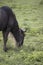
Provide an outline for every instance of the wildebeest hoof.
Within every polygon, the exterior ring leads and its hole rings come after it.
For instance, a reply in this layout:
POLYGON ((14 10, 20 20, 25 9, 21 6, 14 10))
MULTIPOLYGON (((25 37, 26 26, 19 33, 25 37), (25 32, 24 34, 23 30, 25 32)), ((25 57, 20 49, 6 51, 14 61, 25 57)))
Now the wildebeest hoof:
POLYGON ((7 52, 8 48, 4 48, 4 51, 7 52))

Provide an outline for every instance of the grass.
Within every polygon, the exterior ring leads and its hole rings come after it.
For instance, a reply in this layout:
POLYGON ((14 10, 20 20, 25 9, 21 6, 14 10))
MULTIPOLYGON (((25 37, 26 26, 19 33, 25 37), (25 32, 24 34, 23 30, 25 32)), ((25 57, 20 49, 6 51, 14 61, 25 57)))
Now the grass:
POLYGON ((2 6, 6 6, 4 5, 11 7, 16 16, 17 19, 20 27, 21 28, 27 29, 27 31, 25 33, 24 45, 20 48, 17 48, 14 43, 15 43, 13 38, 11 37, 13 36, 9 36, 9 39, 7 43, 7 47, 10 49, 6 52, 3 51, 3 43, 2 39, 3 40, 1 31, 0 33, 0 65, 43 65, 43 4, 41 0, 0 0, 0 8, 2 6))

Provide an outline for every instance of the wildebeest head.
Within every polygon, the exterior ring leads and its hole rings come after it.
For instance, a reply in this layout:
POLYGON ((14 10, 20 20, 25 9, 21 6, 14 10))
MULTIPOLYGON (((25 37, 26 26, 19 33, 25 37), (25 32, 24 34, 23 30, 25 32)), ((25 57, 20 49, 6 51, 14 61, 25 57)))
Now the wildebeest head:
POLYGON ((14 36, 16 41, 16 45, 19 47, 23 45, 25 34, 25 30, 21 29, 15 31, 13 30, 12 32, 13 36, 14 36))
POLYGON ((19 42, 17 44, 18 47, 22 46, 24 41, 25 34, 25 30, 21 29, 19 29, 20 34, 19 37, 19 42))

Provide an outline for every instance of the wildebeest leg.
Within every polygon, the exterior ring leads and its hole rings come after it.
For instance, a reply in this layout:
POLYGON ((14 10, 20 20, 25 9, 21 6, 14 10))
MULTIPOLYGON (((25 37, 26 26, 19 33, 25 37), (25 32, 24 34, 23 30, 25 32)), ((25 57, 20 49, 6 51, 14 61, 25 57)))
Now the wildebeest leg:
POLYGON ((10 28, 9 28, 5 31, 3 31, 3 35, 4 45, 4 50, 6 53, 7 49, 6 44, 8 37, 8 33, 9 35, 10 28))

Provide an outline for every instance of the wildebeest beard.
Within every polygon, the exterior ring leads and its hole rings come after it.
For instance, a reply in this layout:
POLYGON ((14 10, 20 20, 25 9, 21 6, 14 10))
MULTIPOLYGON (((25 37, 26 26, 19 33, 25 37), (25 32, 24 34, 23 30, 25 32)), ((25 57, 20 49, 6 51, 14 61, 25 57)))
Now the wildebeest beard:
POLYGON ((0 7, 0 32, 1 30, 3 34, 4 46, 4 51, 6 51, 7 50, 6 45, 6 44, 8 37, 9 32, 11 32, 15 38, 17 42, 17 46, 19 46, 23 45, 24 37, 24 31, 21 29, 20 29, 15 15, 12 11, 11 8, 10 8, 7 6, 2 6, 4 7, 0 7))

